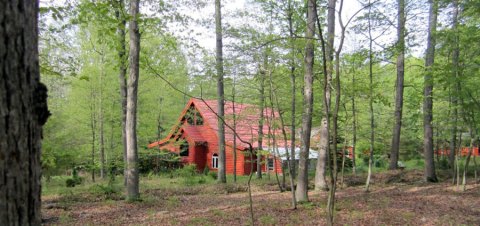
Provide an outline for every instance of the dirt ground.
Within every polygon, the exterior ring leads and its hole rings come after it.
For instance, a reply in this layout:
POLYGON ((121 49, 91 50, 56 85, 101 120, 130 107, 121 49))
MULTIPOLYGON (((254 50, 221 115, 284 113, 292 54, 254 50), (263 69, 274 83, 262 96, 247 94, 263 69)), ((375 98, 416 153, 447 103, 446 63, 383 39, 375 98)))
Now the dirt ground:
MULTIPOLYGON (((480 225, 480 184, 469 184, 465 192, 459 190, 448 182, 429 184, 422 182, 422 172, 413 171, 411 172, 390 172, 377 175, 373 178, 373 184, 369 193, 364 192, 363 179, 352 177, 345 179, 348 186, 337 190, 337 200, 335 208, 335 225, 480 225)), ((205 189, 195 192, 169 191, 162 189, 145 190, 143 202, 129 203, 122 200, 98 200, 86 199, 65 200, 58 196, 43 197, 43 220, 45 225, 250 225, 248 195, 240 185, 234 193, 229 193, 228 189, 205 189)), ((300 204, 296 210, 291 209, 291 192, 269 191, 273 189, 254 187, 253 194, 254 219, 256 225, 325 225, 326 192, 309 192, 310 202, 300 204)))

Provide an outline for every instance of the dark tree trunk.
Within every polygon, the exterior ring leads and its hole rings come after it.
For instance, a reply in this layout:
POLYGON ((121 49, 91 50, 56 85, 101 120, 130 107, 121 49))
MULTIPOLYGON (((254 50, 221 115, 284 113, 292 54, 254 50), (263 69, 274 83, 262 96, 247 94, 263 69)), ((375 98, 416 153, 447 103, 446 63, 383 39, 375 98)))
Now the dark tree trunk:
POLYGON ((223 63, 223 45, 222 41, 221 4, 221 0, 215 0, 215 10, 216 44, 216 59, 217 81, 217 91, 218 119, 218 133, 217 131, 218 139, 219 167, 218 172, 218 181, 222 183, 226 183, 226 167, 225 144, 225 128, 223 123, 224 111, 224 83, 223 76, 224 78, 223 63))
POLYGON ((397 71, 396 90, 395 103, 395 110, 394 114, 395 122, 393 130, 392 138, 392 142, 390 156, 390 162, 389 169, 393 170, 398 168, 398 161, 400 144, 400 140, 402 121, 403 102, 404 82, 404 71, 405 39, 405 23, 406 19, 404 9, 405 11, 405 0, 398 0, 398 14, 397 37, 397 49, 398 53, 397 58, 397 63, 396 67, 397 71))
POLYGON ((432 121, 433 117, 432 113, 433 107, 433 88, 432 67, 434 63, 435 47, 435 37, 437 20, 438 4, 438 0, 429 0, 430 7, 429 12, 429 31, 427 39, 427 44, 426 57, 425 64, 426 70, 424 78, 424 103, 423 107, 424 115, 424 145, 425 167, 425 180, 429 182, 437 182, 438 180, 436 176, 435 169, 434 153, 433 144, 433 132, 432 121))
POLYGON ((316 3, 314 0, 308 0, 307 19, 306 39, 305 56, 305 64, 304 87, 304 98, 302 118, 302 123, 301 144, 299 164, 298 171, 296 195, 298 201, 308 201, 308 168, 311 130, 313 106, 313 75, 314 53, 314 47, 312 37, 313 39, 315 33, 316 3))
POLYGON ((126 181, 127 169, 126 165, 127 161, 127 156, 126 133, 126 121, 127 99, 127 86, 126 75, 127 71, 126 62, 126 43, 125 39, 126 33, 126 20, 123 15, 124 13, 124 0, 118 0, 117 4, 115 7, 115 14, 118 21, 117 34, 118 44, 117 48, 119 73, 120 95, 121 100, 122 116, 121 120, 122 134, 123 159, 124 161, 124 185, 126 185, 127 179, 126 181))
POLYGON ((0 221, 2 225, 41 225, 41 165, 40 161, 41 151, 42 126, 46 123, 49 114, 47 106, 47 89, 39 80, 38 43, 38 1, 0 1, 0 221))
POLYGON ((127 166, 127 200, 133 201, 139 199, 139 178, 138 165, 137 136, 136 132, 137 114, 137 97, 138 91, 139 69, 140 39, 140 35, 138 26, 139 6, 139 0, 131 0, 130 5, 130 14, 131 18, 129 23, 130 41, 130 72, 127 87, 127 111, 126 120, 127 166))

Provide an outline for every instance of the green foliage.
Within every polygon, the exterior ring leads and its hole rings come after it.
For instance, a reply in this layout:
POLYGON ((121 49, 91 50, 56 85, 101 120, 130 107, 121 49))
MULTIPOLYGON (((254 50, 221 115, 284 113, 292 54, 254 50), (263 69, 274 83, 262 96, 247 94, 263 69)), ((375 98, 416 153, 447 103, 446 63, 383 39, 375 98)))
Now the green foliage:
POLYGON ((218 176, 218 173, 215 171, 211 171, 210 173, 209 171, 208 177, 209 175, 212 179, 217 180, 218 176))
POLYGON ((74 186, 78 185, 82 184, 83 180, 83 178, 78 175, 77 169, 75 166, 72 171, 72 177, 67 179, 65 182, 66 182, 66 187, 76 187, 74 186))
POLYGON ((146 174, 153 173, 157 174, 159 173, 172 171, 180 166, 180 157, 176 154, 165 150, 151 149, 141 149, 138 156, 139 172, 142 174, 146 174))

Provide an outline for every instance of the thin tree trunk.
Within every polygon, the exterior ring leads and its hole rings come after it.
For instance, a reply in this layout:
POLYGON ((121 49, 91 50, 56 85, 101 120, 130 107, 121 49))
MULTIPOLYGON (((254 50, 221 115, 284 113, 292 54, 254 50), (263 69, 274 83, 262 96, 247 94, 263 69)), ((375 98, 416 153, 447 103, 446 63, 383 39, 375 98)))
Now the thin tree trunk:
POLYGON ((306 39, 305 56, 305 64, 304 87, 304 98, 302 118, 302 125, 301 144, 299 164, 298 170, 296 196, 299 202, 303 202, 308 201, 308 168, 311 130, 313 107, 313 75, 314 53, 313 38, 315 33, 316 3, 314 0, 308 0, 307 19, 306 39))
POLYGON ((126 127, 127 151, 127 200, 132 201, 139 199, 139 178, 138 165, 137 136, 136 132, 137 114, 137 97, 138 91, 139 69, 140 38, 139 28, 137 23, 139 14, 139 0, 131 0, 130 5, 130 14, 131 18, 129 23, 130 43, 130 72, 127 85, 127 104, 126 127))
MULTIPOLYGON (((356 93, 355 82, 355 71, 353 71, 352 80, 352 95, 351 99, 352 103, 352 149, 352 172, 355 176, 356 174, 356 150, 357 132, 357 124, 356 112, 355 97, 356 93)), ((352 66, 355 67, 355 64, 352 66)))
MULTIPOLYGON (((374 129, 375 129, 374 124, 373 95, 373 59, 372 46, 373 42, 371 28, 371 6, 369 8, 368 17, 368 21, 369 43, 369 97, 369 102, 370 124, 370 138, 369 159, 368 172, 366 184, 365 189, 366 192, 369 192, 370 182, 372 171, 373 160, 374 154, 374 137, 375 133, 374 129)), ((369 6, 372 2, 369 0, 369 6)))
MULTIPOLYGON (((285 149, 287 161, 287 166, 289 173, 290 184, 292 197, 292 205, 293 209, 297 209, 297 204, 294 180, 294 173, 293 168, 292 161, 290 161, 290 155, 288 151, 287 132, 286 134, 284 119, 282 114, 280 108, 279 102, 277 97, 274 92, 276 105, 279 113, 280 123, 281 128, 285 145, 285 149)), ((294 150, 294 147, 291 148, 294 150)))
MULTIPOLYGON (((342 29, 342 34, 339 46, 337 51, 335 51, 335 60, 336 58, 335 67, 335 104, 333 114, 333 121, 332 134, 333 148, 331 149, 332 155, 331 153, 332 158, 331 162, 333 162, 333 171, 330 175, 330 187, 327 204, 328 211, 327 214, 327 225, 334 225, 334 217, 335 195, 337 183, 338 170, 337 153, 338 127, 338 116, 340 107, 341 95, 340 68, 340 55, 342 48, 344 40, 345 32, 345 28, 342 22, 341 16, 343 5, 343 0, 340 0, 340 3, 338 13, 340 25, 342 29)), ((331 9, 333 14, 329 16, 328 20, 332 19, 332 25, 330 25, 330 21, 328 22, 330 26, 335 26, 335 0, 331 0, 329 3, 329 15, 331 9)), ((329 35, 335 36, 334 34, 329 31, 329 35)), ((332 39, 332 48, 333 46, 333 37, 332 39)))
POLYGON ((216 39, 216 60, 217 82, 217 93, 218 121, 218 133, 217 131, 218 141, 219 164, 218 175, 218 182, 222 183, 226 183, 226 167, 225 144, 225 128, 223 123, 224 113, 224 85, 223 52, 222 34, 221 11, 221 0, 215 0, 215 17, 216 39))
POLYGON ((91 139, 91 178, 92 182, 95 182, 95 155, 96 145, 95 147, 96 141, 96 113, 96 103, 95 105, 96 99, 96 94, 95 96, 96 91, 93 86, 91 83, 90 97, 91 101, 90 102, 90 119, 91 139))
POLYGON ((457 150, 455 150, 455 171, 453 183, 455 184, 456 181, 456 185, 458 191, 459 188, 460 182, 460 177, 459 160, 459 155, 461 155, 462 143, 462 133, 460 133, 459 138, 459 144, 457 150))
MULTIPOLYGON (((104 113, 105 113, 103 104, 104 92, 103 93, 104 84, 103 86, 104 81, 103 81, 105 74, 103 67, 101 68, 100 79, 100 87, 99 96, 100 94, 99 103, 99 134, 100 142, 99 146, 100 150, 100 175, 101 179, 105 179, 105 173, 106 175, 105 168, 105 139, 104 134, 105 136, 104 125, 104 113)), ((104 57, 102 54, 102 65, 104 62, 104 57)))
POLYGON ((453 109, 453 116, 451 117, 453 121, 451 131, 452 135, 451 139, 450 148, 449 162, 452 169, 452 174, 454 177, 454 163, 455 157, 454 153, 456 149, 456 137, 457 131, 458 111, 457 106, 458 108, 458 87, 457 82, 458 84, 457 78, 458 80, 459 55, 458 36, 456 31, 458 24, 458 17, 459 11, 458 0, 454 0, 453 3, 454 6, 453 15, 452 29, 455 33, 454 49, 452 55, 452 59, 453 77, 455 81, 454 84, 454 91, 451 97, 451 105, 453 109))
MULTIPOLYGON (((330 114, 331 94, 331 90, 330 90, 333 71, 334 44, 335 28, 335 10, 336 0, 328 0, 327 21, 327 41, 325 47, 325 55, 322 57, 326 58, 325 62, 327 69, 325 89, 326 101, 324 108, 329 110, 322 119, 321 130, 321 134, 319 144, 319 151, 316 168, 315 187, 316 190, 328 190, 325 174, 325 169, 330 157, 329 153, 330 137, 329 125, 330 121, 327 115, 330 114)), ((328 168, 332 171, 332 166, 328 168)), ((319 36, 324 35, 319 33, 319 36)))
POLYGON ((237 141, 236 124, 237 126, 236 118, 235 99, 235 93, 236 79, 234 76, 233 81, 232 94, 232 98, 233 118, 233 128, 234 132, 233 143, 233 162, 234 160, 233 167, 233 180, 236 184, 237 180, 237 172, 236 174, 237 166, 237 144, 236 139, 237 141))
MULTIPOLYGON (((258 147, 256 156, 257 156, 257 171, 256 178, 261 180, 262 176, 262 156, 261 152, 263 145, 263 132, 264 116, 265 94, 264 95, 265 77, 265 71, 261 70, 259 74, 260 78, 260 88, 259 86, 260 94, 259 114, 258 131, 258 147)), ((264 67, 266 67, 266 63, 264 63, 264 67)), ((267 57, 265 53, 265 58, 267 57)))
MULTIPOLYGON (((295 54, 295 47, 296 47, 294 42, 295 38, 293 31, 293 17, 292 0, 288 0, 288 16, 289 36, 291 44, 291 48, 290 52, 291 56, 290 61, 290 68, 291 90, 291 96, 292 100, 291 105, 291 136, 290 140, 291 144, 291 151, 290 155, 292 156, 290 166, 292 170, 293 178, 295 178, 295 159, 296 125, 295 114, 296 116, 296 90, 295 63, 294 61, 295 57, 294 52, 295 54)), ((288 152, 287 148, 285 152, 288 152)))
POLYGON ((399 156, 400 140, 402 121, 403 102, 404 82, 404 65, 405 61, 404 57, 405 53, 405 25, 406 19, 404 9, 405 11, 405 0, 398 0, 398 14, 397 37, 397 51, 398 51, 396 68, 397 70, 396 91, 395 102, 395 114, 394 112, 395 124, 393 130, 392 138, 392 142, 390 156, 390 162, 389 169, 393 170, 398 168, 398 160, 399 156))
MULTIPOLYGON (((283 184, 280 184, 276 164, 277 157, 279 157, 280 156, 277 145, 276 138, 276 128, 274 123, 275 115, 273 99, 273 86, 272 73, 273 72, 269 71, 269 82, 270 90, 269 95, 270 107, 271 111, 269 123, 269 136, 268 141, 272 136, 273 146, 273 160, 274 170, 276 178, 277 183, 281 192, 283 192, 285 187, 285 178, 284 173, 282 167, 283 180, 283 184)), ((268 163, 267 165, 267 170, 268 168, 268 163)))
POLYGON ((125 39, 126 33, 126 20, 124 16, 124 0, 118 0, 115 9, 115 16, 118 21, 117 34, 118 44, 117 48, 118 62, 119 75, 120 93, 122 114, 121 118, 122 140, 123 157, 124 167, 124 185, 127 186, 127 169, 126 165, 127 161, 127 155, 126 132, 127 94, 127 84, 126 75, 127 71, 126 62, 126 43, 125 39))
POLYGON ((344 107, 345 115, 345 126, 344 131, 345 129, 344 139, 344 143, 342 149, 342 158, 341 175, 341 187, 345 186, 344 185, 344 173, 346 157, 345 158, 345 153, 347 145, 347 139, 346 139, 348 132, 347 126, 348 118, 349 118, 348 115, 347 110, 345 104, 342 106, 344 107))
POLYGON ((471 129, 470 127, 470 137, 471 135, 470 145, 468 153, 464 167, 463 171, 463 175, 462 186, 463 186, 462 190, 465 191, 466 191, 466 176, 469 164, 473 150, 473 146, 475 141, 475 138, 472 127, 471 129))
POLYGON ((435 37, 437 20, 438 4, 437 0, 429 0, 430 7, 429 12, 429 31, 427 41, 427 50, 425 64, 426 70, 424 78, 424 124, 424 145, 425 167, 425 180, 428 182, 438 182, 435 171, 434 153, 433 146, 433 130, 432 126, 433 112, 433 88, 432 67, 434 63, 435 45, 435 37))
POLYGON ((38 62, 38 1, 0 1, 0 76, 0 99, 0 223, 4 225, 41 225, 41 146, 42 128, 50 114, 47 105, 47 88, 40 81, 40 75, 38 62))

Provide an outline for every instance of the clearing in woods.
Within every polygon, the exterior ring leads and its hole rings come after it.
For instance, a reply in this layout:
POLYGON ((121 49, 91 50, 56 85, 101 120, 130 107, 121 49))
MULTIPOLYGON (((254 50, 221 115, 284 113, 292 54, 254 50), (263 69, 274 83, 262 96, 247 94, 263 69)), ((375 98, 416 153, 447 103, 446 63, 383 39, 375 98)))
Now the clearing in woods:
MULTIPOLYGON (((56 194, 51 193, 43 195, 43 220, 45 225, 184 225, 249 225, 249 215, 248 195, 244 181, 234 184, 220 185, 216 184, 178 185, 179 181, 174 179, 163 180, 162 183, 173 183, 173 187, 155 188, 156 178, 142 178, 143 189, 142 193, 143 201, 129 204, 121 199, 121 195, 108 190, 106 186, 93 185, 88 189, 76 193, 64 190, 56 194)), ((346 186, 338 190, 337 195, 335 223, 339 225, 480 225, 480 184, 470 184, 465 192, 460 191, 448 181, 435 184, 422 183, 423 171, 397 171, 378 174, 374 176, 371 192, 364 193, 363 177, 346 177, 346 186)), ((325 219, 326 192, 309 192, 311 202, 300 204, 297 210, 292 210, 289 192, 280 193, 277 189, 275 180, 264 179, 261 183, 255 183, 252 188, 254 201, 255 221, 256 225, 324 225, 325 219)))

